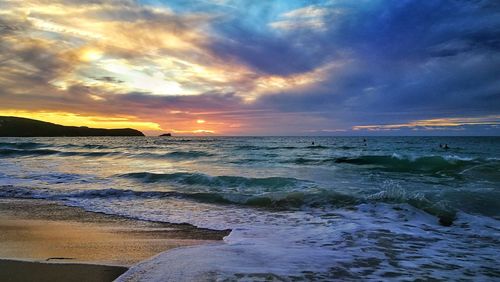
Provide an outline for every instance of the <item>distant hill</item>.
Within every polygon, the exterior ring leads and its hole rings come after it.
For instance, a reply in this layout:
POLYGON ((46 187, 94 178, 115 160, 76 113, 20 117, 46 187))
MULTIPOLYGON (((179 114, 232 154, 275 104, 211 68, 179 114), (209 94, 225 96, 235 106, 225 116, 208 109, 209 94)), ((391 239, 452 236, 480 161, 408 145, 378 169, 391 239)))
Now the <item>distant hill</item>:
POLYGON ((159 137, 170 137, 173 135, 170 133, 167 133, 159 135, 159 137))
POLYGON ((144 134, 137 130, 128 128, 122 129, 105 129, 70 126, 64 126, 52 123, 36 120, 24 118, 14 117, 0 116, 0 137, 60 137, 65 136, 69 137, 88 136, 144 136, 144 134))

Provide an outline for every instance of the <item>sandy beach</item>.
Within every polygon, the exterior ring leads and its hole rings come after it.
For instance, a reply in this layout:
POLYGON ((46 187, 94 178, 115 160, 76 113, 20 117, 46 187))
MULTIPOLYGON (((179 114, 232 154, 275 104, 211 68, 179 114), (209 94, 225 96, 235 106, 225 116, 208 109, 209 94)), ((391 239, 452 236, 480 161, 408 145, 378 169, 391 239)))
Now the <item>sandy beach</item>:
POLYGON ((63 206, 55 202, 39 200, 0 199, 0 257, 5 259, 0 260, 0 281, 111 281, 125 271, 133 264, 172 248, 206 243, 221 239, 229 232, 201 229, 185 224, 170 224, 133 220, 116 216, 87 212, 81 209, 63 206))

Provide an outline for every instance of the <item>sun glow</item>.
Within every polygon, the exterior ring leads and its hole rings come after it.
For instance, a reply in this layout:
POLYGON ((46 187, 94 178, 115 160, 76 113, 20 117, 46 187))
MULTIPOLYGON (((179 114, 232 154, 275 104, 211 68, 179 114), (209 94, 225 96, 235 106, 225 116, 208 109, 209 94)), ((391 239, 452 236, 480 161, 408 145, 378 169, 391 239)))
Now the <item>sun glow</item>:
POLYGON ((103 54, 102 52, 96 49, 88 49, 83 51, 80 57, 83 61, 89 62, 96 61, 102 58, 103 54))
POLYGON ((160 71, 152 67, 142 67, 134 66, 125 60, 109 59, 99 61, 97 66, 108 72, 110 76, 118 77, 121 83, 100 83, 106 88, 115 88, 128 92, 132 90, 142 91, 146 91, 156 95, 191 95, 196 93, 189 91, 176 81, 172 80, 160 71))
POLYGON ((177 130, 173 129, 172 132, 179 134, 184 134, 189 135, 196 134, 194 135, 202 134, 200 135, 207 134, 214 134, 217 132, 214 130, 203 129, 185 130, 177 130))

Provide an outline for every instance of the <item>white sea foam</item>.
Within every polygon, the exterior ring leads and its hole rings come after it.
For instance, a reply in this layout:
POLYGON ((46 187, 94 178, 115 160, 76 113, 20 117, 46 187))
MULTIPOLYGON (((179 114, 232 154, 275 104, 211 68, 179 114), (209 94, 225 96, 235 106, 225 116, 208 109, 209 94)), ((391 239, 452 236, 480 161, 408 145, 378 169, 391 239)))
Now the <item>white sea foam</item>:
MULTIPOLYGON (((342 280, 358 277, 377 279, 397 278, 402 279, 454 279, 471 275, 479 279, 489 279, 497 274, 495 261, 500 259, 498 241, 500 229, 496 220, 461 213, 455 226, 450 228, 439 226, 436 218, 408 205, 364 204, 353 210, 339 210, 327 213, 316 210, 279 214, 265 218, 265 214, 248 214, 246 218, 232 219, 225 217, 226 222, 235 222, 232 233, 220 244, 183 248, 167 252, 133 267, 121 277, 118 281, 196 281, 209 276, 221 280, 257 280, 263 277, 273 277, 285 280, 295 278, 301 279, 342 280), (450 257, 458 258, 450 261, 450 257)), ((200 214, 204 227, 222 227, 218 224, 210 225, 214 215, 205 218, 200 214)))

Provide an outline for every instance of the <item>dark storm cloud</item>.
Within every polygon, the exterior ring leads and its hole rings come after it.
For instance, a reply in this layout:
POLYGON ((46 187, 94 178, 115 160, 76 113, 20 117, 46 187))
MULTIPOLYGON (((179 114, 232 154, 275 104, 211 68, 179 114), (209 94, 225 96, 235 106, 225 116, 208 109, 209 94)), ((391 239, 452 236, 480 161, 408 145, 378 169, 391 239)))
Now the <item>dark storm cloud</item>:
POLYGON ((276 37, 272 35, 255 33, 242 26, 232 23, 228 29, 224 30, 225 38, 231 38, 214 42, 210 48, 217 56, 234 60, 246 64, 260 72, 276 75, 287 75, 312 71, 333 54, 318 52, 309 47, 303 48, 294 46, 293 41, 285 37, 276 37))
MULTIPOLYGON (((330 21, 329 30, 323 33, 298 34, 304 36, 299 40, 323 43, 320 51, 325 59, 332 51, 342 55, 333 60, 351 60, 338 72, 332 73, 329 78, 318 85, 304 92, 289 93, 266 96, 259 101, 263 105, 273 105, 281 111, 307 110, 329 112, 324 116, 341 118, 345 124, 373 122, 384 123, 444 116, 476 116, 500 113, 500 84, 499 80, 500 58, 500 5, 494 1, 376 1, 355 3, 337 0, 329 9, 341 9, 342 13, 330 21)), ((309 55, 307 48, 302 52, 294 50, 291 57, 281 61, 299 61, 309 55)), ((272 49, 262 60, 279 64, 272 49)))

